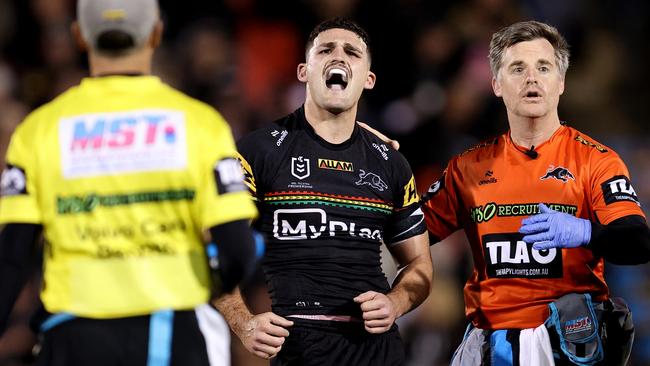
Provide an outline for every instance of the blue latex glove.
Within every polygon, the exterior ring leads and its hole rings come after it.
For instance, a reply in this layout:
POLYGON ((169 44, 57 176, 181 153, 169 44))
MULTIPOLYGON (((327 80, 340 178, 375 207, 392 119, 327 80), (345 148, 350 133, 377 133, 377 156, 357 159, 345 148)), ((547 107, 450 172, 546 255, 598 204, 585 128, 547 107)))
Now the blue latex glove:
POLYGON ((581 219, 568 214, 555 211, 549 208, 543 204, 539 204, 540 214, 533 215, 523 220, 519 232, 525 235, 522 240, 528 243, 534 243, 533 249, 542 250, 552 248, 572 248, 587 244, 591 238, 591 224, 589 220, 581 219))

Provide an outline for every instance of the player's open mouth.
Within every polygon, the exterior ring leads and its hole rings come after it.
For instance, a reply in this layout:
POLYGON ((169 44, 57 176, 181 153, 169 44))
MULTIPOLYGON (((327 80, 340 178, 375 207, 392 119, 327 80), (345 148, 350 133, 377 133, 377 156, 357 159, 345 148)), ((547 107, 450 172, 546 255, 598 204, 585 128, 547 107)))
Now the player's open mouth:
POLYGON ((329 89, 336 90, 343 90, 347 88, 348 82, 348 73, 345 69, 338 67, 332 67, 326 71, 325 77, 326 77, 325 81, 326 85, 329 89))

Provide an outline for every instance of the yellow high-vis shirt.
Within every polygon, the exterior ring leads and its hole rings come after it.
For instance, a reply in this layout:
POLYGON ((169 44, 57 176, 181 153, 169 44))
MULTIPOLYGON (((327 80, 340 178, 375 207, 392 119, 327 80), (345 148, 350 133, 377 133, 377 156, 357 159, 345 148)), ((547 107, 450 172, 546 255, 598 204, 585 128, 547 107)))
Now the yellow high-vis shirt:
POLYGON ((109 76, 84 79, 80 85, 71 89, 29 115, 13 134, 7 154, 7 165, 2 175, 0 206, 0 223, 24 223, 43 224, 46 242, 44 286, 40 297, 49 312, 68 312, 79 316, 95 318, 113 318, 147 314, 160 309, 189 309, 208 300, 210 284, 202 234, 205 229, 231 221, 254 218, 257 213, 243 180, 230 128, 214 109, 175 90, 152 76, 109 76))

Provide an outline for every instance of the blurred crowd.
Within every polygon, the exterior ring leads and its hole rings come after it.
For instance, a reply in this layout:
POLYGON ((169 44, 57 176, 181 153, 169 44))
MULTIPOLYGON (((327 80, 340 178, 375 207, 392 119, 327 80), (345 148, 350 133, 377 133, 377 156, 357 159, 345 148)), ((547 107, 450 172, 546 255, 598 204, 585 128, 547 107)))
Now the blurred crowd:
MULTIPOLYGON (((507 129, 505 107, 492 93, 487 55, 491 34, 499 28, 519 20, 535 19, 555 25, 571 44, 572 58, 560 107, 560 118, 614 149, 623 157, 631 172, 633 184, 645 210, 650 206, 650 129, 645 120, 649 115, 650 49, 644 41, 650 38, 650 15, 643 0, 596 1, 578 0, 439 0, 292 0, 278 1, 246 0, 160 0, 166 28, 163 45, 156 54, 154 73, 173 86, 216 107, 226 117, 238 137, 297 108, 304 97, 304 86, 296 80, 296 64, 304 60, 304 42, 311 28, 321 20, 338 15, 351 17, 365 27, 371 36, 372 68, 377 75, 377 86, 363 96, 358 118, 401 142, 402 151, 412 165, 420 190, 425 190, 440 173, 449 158, 481 140, 507 129)), ((0 158, 2 160, 11 132, 26 114, 76 83, 87 74, 87 66, 68 32, 75 9, 75 0, 0 0, 0 158)), ((432 294, 422 306, 399 321, 408 349, 410 366, 447 364, 465 329, 462 288, 471 266, 466 240, 462 232, 432 247, 436 278, 432 294)), ((609 265, 607 276, 613 295, 625 297, 632 307, 637 332, 631 365, 650 365, 650 266, 624 267, 609 265)), ((35 340, 27 325, 40 282, 37 276, 23 294, 12 319, 14 325, 0 340, 0 365, 28 365, 30 349, 35 340)), ((261 312, 270 306, 262 286, 251 286, 246 292, 254 309, 261 312)), ((234 338, 233 365, 261 365, 266 363, 246 354, 234 338)), ((388 276, 395 274, 392 260, 386 255, 384 262, 388 276)))

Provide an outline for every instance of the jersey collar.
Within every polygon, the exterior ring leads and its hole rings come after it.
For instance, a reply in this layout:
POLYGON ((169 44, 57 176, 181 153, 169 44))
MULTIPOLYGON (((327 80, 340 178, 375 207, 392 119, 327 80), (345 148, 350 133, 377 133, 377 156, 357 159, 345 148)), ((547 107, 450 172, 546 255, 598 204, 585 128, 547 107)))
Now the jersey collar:
POLYGON ((360 127, 355 123, 354 129, 350 138, 342 143, 336 144, 331 143, 325 140, 321 137, 317 135, 312 126, 307 121, 305 116, 304 105, 303 105, 294 112, 295 117, 301 129, 302 129, 314 140, 324 147, 331 150, 345 150, 350 146, 357 140, 359 133, 360 127))

